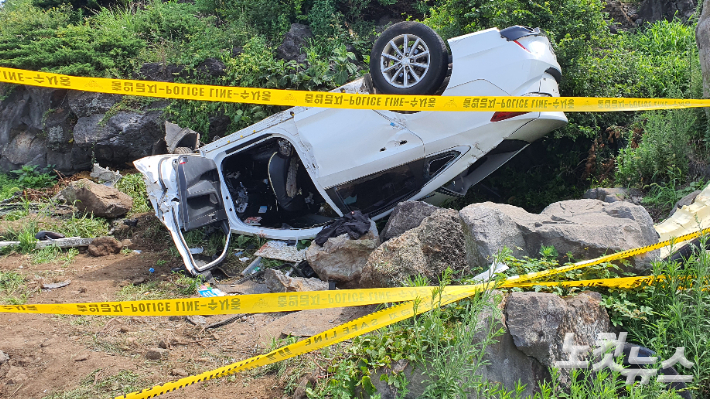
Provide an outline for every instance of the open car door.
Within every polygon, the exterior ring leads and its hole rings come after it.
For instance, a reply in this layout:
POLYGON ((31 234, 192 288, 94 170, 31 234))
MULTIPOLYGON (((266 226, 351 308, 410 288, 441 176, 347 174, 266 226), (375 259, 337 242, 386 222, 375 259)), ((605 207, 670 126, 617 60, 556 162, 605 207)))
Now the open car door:
POLYGON ((231 237, 229 224, 220 187, 219 173, 213 160, 193 155, 148 156, 133 163, 146 178, 148 195, 156 210, 156 215, 167 227, 189 272, 194 275, 207 270, 218 264, 226 257, 231 237), (184 232, 208 226, 212 226, 222 230, 226 236, 224 248, 220 256, 210 262, 194 258, 183 235, 184 232))

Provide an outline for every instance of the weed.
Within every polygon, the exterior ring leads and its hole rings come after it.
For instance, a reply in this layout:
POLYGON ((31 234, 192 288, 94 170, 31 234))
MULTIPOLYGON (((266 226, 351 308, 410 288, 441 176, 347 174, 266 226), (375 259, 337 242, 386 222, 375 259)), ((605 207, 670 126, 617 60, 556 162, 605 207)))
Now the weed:
POLYGON ((62 263, 63 266, 70 264, 79 253, 78 249, 74 248, 70 248, 65 251, 56 246, 52 245, 39 249, 31 254, 32 262, 36 264, 51 263, 62 263))
POLYGON ((188 277, 182 274, 173 273, 168 281, 151 281, 137 285, 131 284, 123 287, 117 294, 117 301, 145 300, 156 299, 168 299, 178 297, 184 297, 194 295, 198 286, 202 281, 200 277, 194 278, 188 277))
POLYGON ((35 229, 27 228, 19 233, 18 237, 19 243, 18 247, 20 252, 27 253, 34 251, 38 240, 35 237, 35 229))
POLYGON ((25 278, 21 274, 10 271, 5 272, 0 270, 0 302, 5 304, 16 305, 23 305, 27 300, 31 292, 27 287, 25 278))
POLYGON ((134 174, 128 174, 122 177, 116 184, 116 189, 130 196, 134 202, 130 212, 132 214, 147 212, 151 211, 152 208, 150 204, 146 190, 145 182, 143 179, 141 174, 138 173, 134 174))
POLYGON ((132 371, 126 370, 122 370, 111 376, 104 378, 100 378, 101 375, 105 375, 100 368, 88 375, 80 384, 77 388, 61 392, 56 392, 46 396, 42 399, 78 399, 101 398, 111 398, 139 390, 148 385, 149 381, 144 380, 140 375, 132 371))
POLYGON ((16 176, 17 184, 22 187, 27 188, 32 188, 36 189, 48 187, 56 184, 56 177, 48 173, 47 170, 52 170, 49 166, 45 171, 39 170, 36 165, 24 165, 18 170, 9 171, 16 176))

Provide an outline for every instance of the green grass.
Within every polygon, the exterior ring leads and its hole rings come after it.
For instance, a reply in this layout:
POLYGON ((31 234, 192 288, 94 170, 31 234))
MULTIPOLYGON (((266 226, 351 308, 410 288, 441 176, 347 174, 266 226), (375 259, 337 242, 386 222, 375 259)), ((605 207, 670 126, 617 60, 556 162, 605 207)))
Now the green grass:
POLYGON ((179 297, 188 297, 196 294, 196 289, 202 282, 199 277, 195 278, 188 277, 180 273, 173 273, 170 277, 168 281, 149 281, 138 285, 130 284, 123 287, 116 295, 118 301, 148 300, 157 299, 167 299, 179 297))
POLYGON ((62 267, 70 264, 79 253, 79 250, 75 248, 71 248, 64 250, 56 246, 52 245, 35 251, 31 253, 32 262, 36 264, 53 263, 62 263, 62 267))
POLYGON ((26 279, 19 273, 11 271, 3 272, 5 271, 0 271, 0 303, 12 305, 21 305, 26 303, 32 291, 28 288, 26 279))
MULTIPOLYGON (((43 399, 82 399, 105 398, 111 398, 140 390, 150 384, 146 380, 137 373, 127 370, 121 370, 111 376, 104 378, 100 378, 95 383, 96 374, 104 375, 103 370, 99 369, 91 373, 83 380, 77 388, 60 392, 56 392, 43 397, 43 399)), ((114 370, 107 369, 105 373, 109 373, 114 370)))
POLYGON ((133 205, 128 215, 132 214, 148 212, 152 210, 152 206, 148 200, 145 183, 141 174, 137 173, 135 174, 127 174, 120 179, 116 185, 116 189, 130 196, 133 201, 133 205))

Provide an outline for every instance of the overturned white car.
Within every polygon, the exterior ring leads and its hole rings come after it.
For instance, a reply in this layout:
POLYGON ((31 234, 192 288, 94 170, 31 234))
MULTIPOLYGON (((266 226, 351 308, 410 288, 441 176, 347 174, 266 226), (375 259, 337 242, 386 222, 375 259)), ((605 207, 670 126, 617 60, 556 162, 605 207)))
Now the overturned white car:
MULTIPOLYGON (((188 270, 195 275, 219 264, 226 257, 229 238, 221 256, 209 262, 195 261, 181 232, 215 224, 226 233, 247 234, 285 240, 313 238, 326 222, 357 209, 375 220, 386 216, 399 201, 410 200, 440 201, 461 195, 531 143, 568 122, 562 112, 405 112, 296 107, 274 115, 260 122, 203 147, 195 154, 150 156, 136 161, 135 165, 144 175, 151 201, 158 217, 169 229, 188 270)), ((402 22, 387 29, 376 42, 371 55, 370 74, 335 90, 361 94, 439 94, 443 96, 538 96, 557 97, 561 71, 548 39, 538 30, 517 26, 501 30, 494 28, 450 39, 451 58, 442 39, 430 28, 415 22, 402 22)))

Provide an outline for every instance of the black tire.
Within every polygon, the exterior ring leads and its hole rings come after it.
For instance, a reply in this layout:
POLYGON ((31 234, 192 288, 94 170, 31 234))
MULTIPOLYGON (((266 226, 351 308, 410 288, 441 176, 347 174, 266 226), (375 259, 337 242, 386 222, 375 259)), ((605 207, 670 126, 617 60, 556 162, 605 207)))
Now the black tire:
POLYGON ((174 150, 173 154, 192 154, 193 152, 193 150, 189 148, 185 147, 178 147, 174 150))
MULTIPOLYGON (((623 363, 624 367, 634 369, 650 367, 649 366, 633 364, 629 363, 630 352, 632 348, 638 346, 639 350, 638 357, 655 357, 655 352, 642 346, 631 343, 625 343, 623 350, 623 363)), ((684 399, 692 399, 692 396, 687 389, 687 385, 683 382, 672 382, 667 384, 668 388, 674 389, 679 396, 684 399)), ((667 368, 658 370, 658 375, 680 375, 672 366, 667 368)))
POLYGON ((412 94, 429 95, 436 94, 447 74, 449 58, 448 51, 444 42, 435 31, 423 24, 416 22, 401 22, 393 25, 382 33, 373 46, 370 59, 370 72, 373 83, 378 93, 387 94, 412 94), (408 49, 414 52, 414 54, 402 54, 400 60, 395 60, 382 55, 386 52, 396 54, 402 53, 404 49, 403 43, 404 35, 415 37, 421 41, 423 45, 416 41, 412 42, 408 41, 408 49), (429 53, 417 57, 417 53, 423 53, 427 49, 429 53), (406 65, 402 63, 401 59, 407 59, 406 65), (392 47, 390 43, 395 43, 396 50, 392 47), (418 66, 427 64, 427 68, 418 66), (413 84, 409 82, 410 78, 414 80, 413 84), (420 80, 416 81, 415 73, 420 80), (403 71, 407 71, 406 77, 403 71), (414 62, 414 66, 409 64, 414 62))

